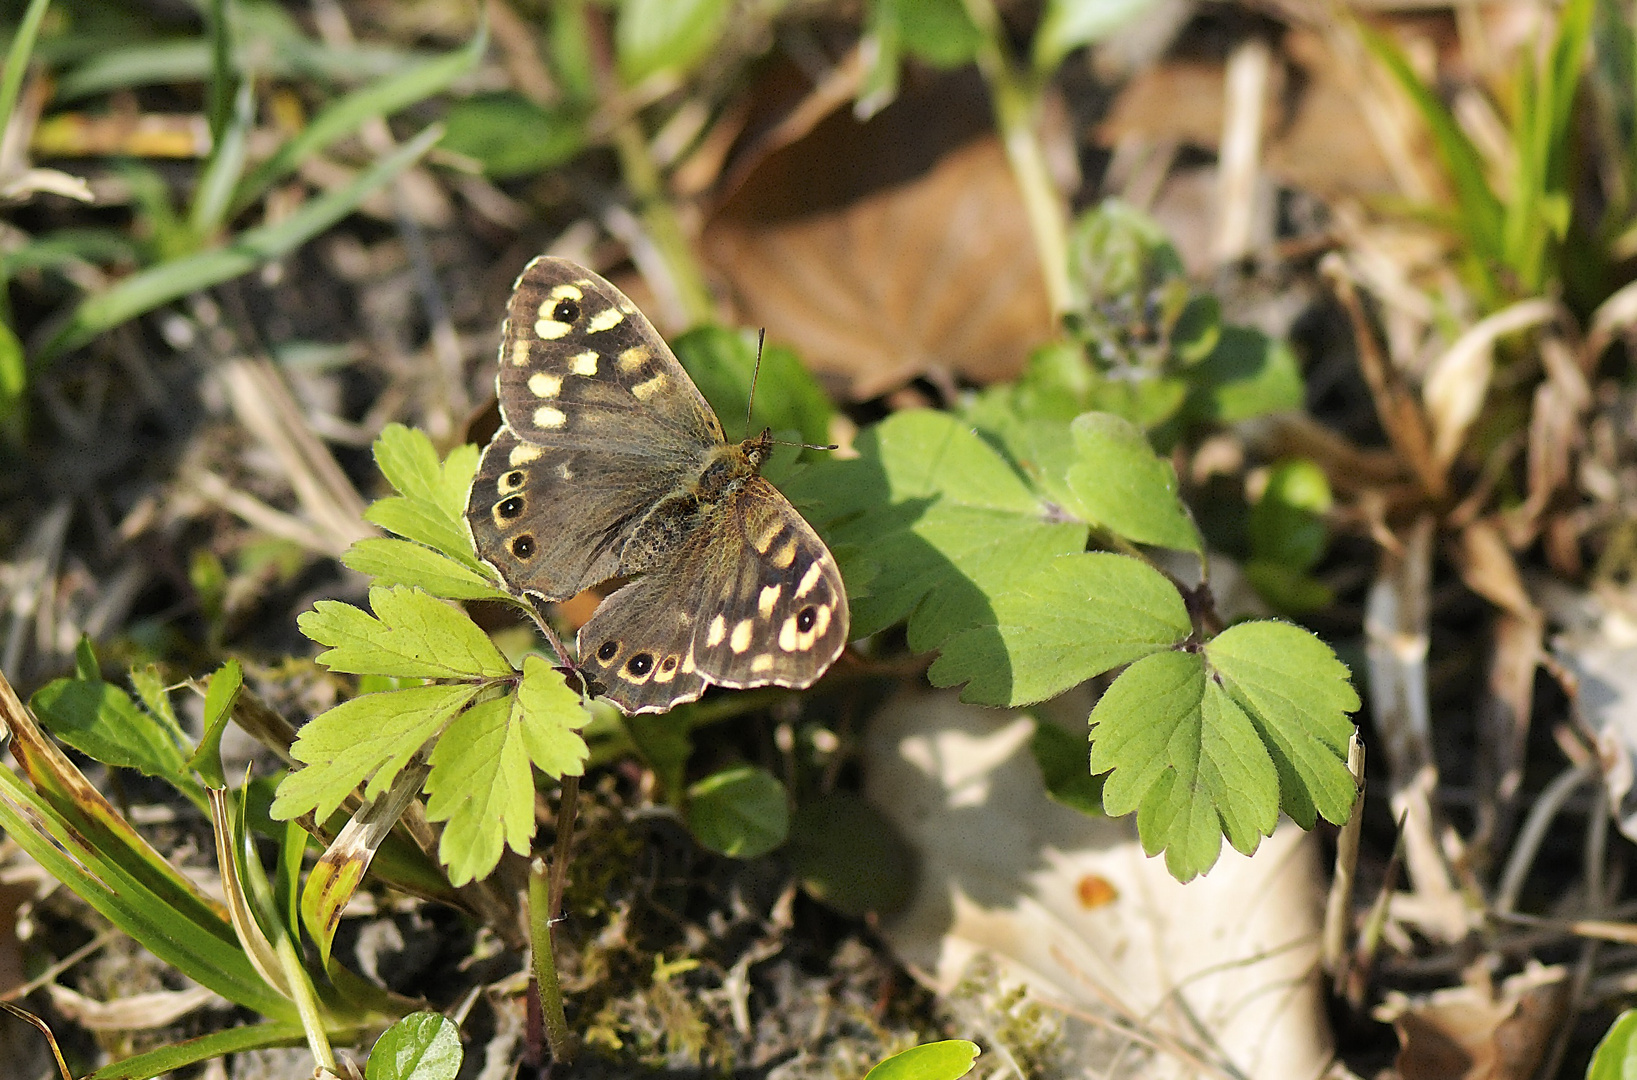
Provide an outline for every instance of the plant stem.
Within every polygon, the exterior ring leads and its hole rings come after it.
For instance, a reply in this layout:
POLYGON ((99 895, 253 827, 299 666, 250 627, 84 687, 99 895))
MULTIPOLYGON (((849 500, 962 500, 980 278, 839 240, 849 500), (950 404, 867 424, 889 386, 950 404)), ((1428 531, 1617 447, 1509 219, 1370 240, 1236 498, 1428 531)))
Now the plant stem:
POLYGON ((963 0, 967 13, 982 37, 975 62, 991 93, 997 128, 1021 195, 1035 245, 1054 318, 1061 317, 1069 308, 1068 256, 1066 243, 1067 223, 1063 198, 1052 178, 1038 131, 1042 81, 1031 77, 1009 58, 1003 27, 992 0, 963 0))
POLYGON ((555 931, 566 886, 567 864, 572 845, 572 833, 577 807, 578 777, 569 776, 562 779, 556 838, 549 873, 544 860, 537 858, 531 863, 528 892, 533 971, 549 1046, 554 1060, 565 1064, 572 1060, 574 1050, 571 1033, 567 1024, 555 961, 555 931))

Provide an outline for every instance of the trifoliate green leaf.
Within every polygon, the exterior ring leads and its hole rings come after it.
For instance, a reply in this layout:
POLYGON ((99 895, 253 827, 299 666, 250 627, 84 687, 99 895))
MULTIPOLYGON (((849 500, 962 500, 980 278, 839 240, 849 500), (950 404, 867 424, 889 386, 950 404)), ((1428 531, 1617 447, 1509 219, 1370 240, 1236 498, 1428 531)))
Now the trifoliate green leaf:
POLYGON ((505 845, 519 854, 527 854, 534 831, 534 793, 527 735, 512 696, 488 700, 466 710, 450 725, 430 755, 431 770, 425 787, 430 796, 426 813, 431 820, 447 822, 439 847, 439 859, 448 867, 451 883, 459 887, 493 871, 505 845))
POLYGON ((392 538, 368 538, 355 542, 342 558, 342 562, 351 569, 370 576, 380 585, 402 585, 418 587, 437 597, 461 600, 486 599, 509 599, 509 594, 492 583, 491 579, 466 565, 420 544, 392 538))
POLYGON ((1237 850, 1249 855, 1275 827, 1279 807, 1277 771, 1253 724, 1213 678, 1208 680, 1203 655, 1171 650, 1134 662, 1110 687, 1091 713, 1092 737, 1090 768, 1094 774, 1111 771, 1104 784, 1104 809, 1113 817, 1137 811, 1138 832, 1145 850, 1152 855, 1164 849, 1168 871, 1180 881, 1190 880, 1215 864, 1224 835, 1237 850))
POLYGON ((968 682, 962 700, 986 704, 1014 706, 1044 700, 1106 671, 1181 642, 1192 631, 1189 616, 1175 587, 1162 575, 1138 559, 1116 554, 1082 552, 1056 557, 1021 572, 1006 591, 992 597, 993 622, 964 631, 947 642, 928 674, 934 685, 947 686, 968 682))
POLYGON ((480 569, 464 521, 465 502, 479 459, 479 448, 468 445, 456 448, 441 465, 425 433, 392 423, 383 430, 374 447, 378 466, 399 495, 379 500, 368 508, 365 518, 389 531, 428 546, 475 569, 480 569))
POLYGON ((370 604, 375 616, 342 602, 322 600, 298 618, 298 626, 307 637, 331 648, 319 655, 318 660, 333 670, 353 673, 430 678, 491 679, 509 678, 516 673, 487 636, 464 613, 416 588, 371 588, 370 604))
POLYGON ((1177 480, 1171 464, 1155 455, 1142 432, 1127 421, 1105 413, 1089 413, 1076 418, 1071 426, 1076 461, 1067 469, 1066 484, 1074 499, 1068 509, 1092 523, 1101 525, 1133 542, 1202 553, 1201 538, 1177 495, 1177 480))
POLYGON ((591 718, 578 692, 569 687, 565 678, 542 657, 532 654, 524 657, 522 681, 515 696, 513 721, 521 726, 529 758, 536 767, 553 778, 582 775, 589 751, 579 731, 591 718))
POLYGON ((1244 710, 1278 770, 1282 809, 1305 830, 1313 826, 1316 814, 1337 825, 1345 822, 1352 808, 1356 788, 1346 765, 1353 725, 1346 715, 1360 708, 1359 698, 1350 683, 1347 668, 1320 639, 1300 627, 1275 621, 1256 621, 1233 626, 1205 645, 1205 658, 1227 694, 1244 710))
POLYGON ((428 685, 361 695, 329 710, 304 725, 292 747, 292 755, 306 766, 283 778, 270 814, 275 820, 287 820, 313 810, 320 821, 327 819, 348 795, 367 780, 366 800, 383 793, 415 754, 473 699, 480 687, 465 685, 428 685))
POLYGON ((1020 578, 1054 556, 1084 549, 1087 530, 1083 524, 1052 519, 1049 508, 990 445, 954 416, 926 409, 901 412, 860 434, 857 459, 818 461, 790 484, 791 497, 810 510, 832 546, 855 548, 857 557, 880 567, 867 596, 853 597, 852 628, 855 637, 867 635, 908 617, 910 646, 918 652, 938 647, 953 633, 991 621, 990 598, 1007 594, 1020 578))
POLYGON ((1190 420, 1231 423, 1280 411, 1299 409, 1303 404, 1304 386, 1296 356, 1287 343, 1246 326, 1224 326, 1213 352, 1189 372, 1190 391, 1185 413, 1190 420))

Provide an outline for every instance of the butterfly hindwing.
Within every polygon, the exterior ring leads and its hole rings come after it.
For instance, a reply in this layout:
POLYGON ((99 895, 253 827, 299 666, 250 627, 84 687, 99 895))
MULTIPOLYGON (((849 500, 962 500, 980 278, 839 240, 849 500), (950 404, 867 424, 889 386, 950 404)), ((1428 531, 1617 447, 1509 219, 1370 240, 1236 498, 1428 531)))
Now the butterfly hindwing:
POLYGON ((582 667, 607 688, 607 696, 628 712, 659 711, 698 697, 707 683, 736 688, 769 684, 800 688, 810 685, 828 668, 845 644, 849 622, 844 588, 833 557, 812 528, 771 484, 757 476, 714 510, 670 562, 630 582, 606 598, 578 635, 582 667))

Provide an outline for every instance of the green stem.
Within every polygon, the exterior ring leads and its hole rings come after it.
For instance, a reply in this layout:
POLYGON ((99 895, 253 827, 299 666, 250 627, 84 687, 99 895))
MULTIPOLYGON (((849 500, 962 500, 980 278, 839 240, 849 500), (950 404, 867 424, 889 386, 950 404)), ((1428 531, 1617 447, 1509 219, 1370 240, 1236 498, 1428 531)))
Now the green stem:
POLYGON ((307 973, 296 951, 290 934, 281 933, 274 944, 277 956, 284 971, 292 999, 297 1009, 310 1051, 318 1064, 333 1073, 337 1072, 337 1064, 325 1031, 325 1022, 307 973))
POLYGON ((689 325, 705 324, 714 318, 714 306, 701 269, 680 222, 667 197, 661 176, 651 157, 639 119, 631 114, 621 119, 614 128, 613 139, 626 183, 633 195, 646 232, 666 265, 674 284, 689 325))
POLYGON ((1042 82, 1027 75, 1008 56, 1003 28, 992 0, 962 0, 969 16, 983 37, 975 61, 991 92, 996 122, 1011 169, 1018 185, 1039 259, 1053 316, 1062 316, 1069 308, 1070 296, 1066 239, 1067 223, 1063 197, 1052 178, 1038 132, 1042 82))
POLYGON ((531 863, 528 889, 532 966, 548 1042, 554 1060, 566 1064, 572 1060, 574 1049, 566 1018, 555 961, 555 927, 560 912, 566 885, 567 866, 577 805, 578 777, 563 777, 557 824, 557 836, 549 871, 543 860, 537 858, 531 863))

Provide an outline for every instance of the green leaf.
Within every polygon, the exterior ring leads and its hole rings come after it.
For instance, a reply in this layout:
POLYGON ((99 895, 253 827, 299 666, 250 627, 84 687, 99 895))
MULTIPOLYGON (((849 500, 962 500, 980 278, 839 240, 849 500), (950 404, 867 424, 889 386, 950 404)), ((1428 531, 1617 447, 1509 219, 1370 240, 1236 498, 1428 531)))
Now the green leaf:
MULTIPOLYGON (((787 850, 792 866, 804 890, 818 901, 850 917, 861 917, 870 912, 886 916, 903 908, 909 900, 914 878, 914 855, 879 810, 855 792, 835 791, 798 806, 791 820, 787 850)), ((1084 772, 1083 745, 1078 761, 1084 772)))
POLYGON ((204 732, 198 745, 187 764, 199 773, 210 787, 223 788, 227 786, 222 767, 220 748, 221 737, 232 716, 233 706, 243 687, 242 668, 237 660, 231 658, 210 679, 204 703, 204 732))
POLYGON ((26 364, 22 345, 16 334, 6 320, 0 318, 0 421, 4 421, 15 413, 20 404, 27 382, 26 364))
POLYGON ((437 597, 459 600, 493 599, 500 600, 510 599, 510 594, 492 584, 489 579, 467 565, 417 543, 391 538, 367 538, 354 543, 340 560, 349 568, 372 577, 376 585, 400 585, 417 587, 437 597))
POLYGON ((592 719, 580 695, 569 686, 564 676, 539 655, 529 654, 523 660, 523 677, 515 697, 513 722, 521 726, 529 759, 541 771, 554 778, 582 775, 589 751, 579 731, 592 719))
POLYGON ((417 752, 471 702, 480 688, 470 685, 428 685, 361 695, 324 712, 301 728, 291 754, 307 766, 283 778, 270 814, 276 820, 287 820, 312 811, 320 821, 326 820, 359 785, 369 781, 363 797, 371 801, 385 791, 417 752))
POLYGON ((1332 497, 1328 479, 1322 468, 1306 458, 1279 462, 1270 472, 1261 497, 1249 513, 1249 537, 1252 556, 1302 570, 1313 567, 1322 557, 1328 545, 1328 531, 1324 519, 1331 509, 1332 497))
POLYGON ((220 248, 170 260, 125 278, 104 292, 83 299, 68 320, 41 349, 40 357, 47 360, 86 343, 101 333, 178 298, 223 283, 290 253, 349 214, 369 195, 418 160, 438 139, 442 130, 432 126, 366 169, 347 185, 313 199, 282 220, 245 231, 220 248))
POLYGON ((454 1080, 459 1071, 463 1056, 458 1026, 440 1013, 426 1011, 406 1015, 383 1033, 371 1051, 365 1070, 365 1080, 454 1080))
POLYGON ((1031 751, 1040 769, 1047 793, 1053 800, 1090 816, 1104 816, 1102 803, 1103 777, 1092 775, 1089 770, 1086 739, 1070 733, 1050 722, 1037 719, 1035 730, 1031 739, 1031 751))
POLYGON ((766 770, 750 766, 739 766, 720 771, 699 781, 689 788, 686 817, 690 831, 702 846, 719 854, 742 859, 756 858, 776 848, 785 841, 789 828, 788 797, 783 785, 766 770))
POLYGON ((488 875, 498 863, 504 845, 525 856, 535 830, 534 793, 529 756, 529 741, 512 697, 500 697, 472 706, 453 721, 430 755, 431 770, 425 787, 430 796, 426 812, 430 820, 447 822, 439 847, 439 859, 449 868, 450 882, 458 886, 488 875))
POLYGON ((378 467, 399 495, 376 501, 366 512, 367 519, 399 535, 428 546, 482 573, 464 522, 466 499, 481 455, 478 448, 469 444, 455 448, 441 464, 429 438, 422 432, 395 423, 387 425, 373 447, 378 467))
POLYGON ((447 132, 440 149, 470 157, 481 164, 485 174, 497 180, 537 174, 562 164, 577 156, 586 145, 584 118, 578 108, 544 108, 510 91, 476 96, 459 101, 451 107, 445 119, 447 132))
POLYGON ((1238 851, 1250 855, 1276 825, 1279 806, 1277 770, 1248 718, 1215 681, 1208 678, 1202 655, 1171 650, 1136 661, 1110 686, 1091 713, 1092 741, 1090 768, 1093 773, 1111 772, 1104 782, 1104 809, 1112 817, 1136 811, 1139 836, 1148 855, 1164 851, 1169 872, 1180 881, 1187 881, 1215 865, 1225 835, 1238 851))
POLYGON ((103 764, 135 769, 149 776, 165 779, 183 788, 197 788, 184 774, 186 756, 172 729, 138 707, 121 688, 100 680, 58 679, 39 689, 29 701, 44 727, 61 741, 103 764))
POLYGON ((1101 525, 1134 542, 1188 551, 1202 556, 1203 545, 1193 522, 1177 495, 1177 480, 1170 463, 1155 455, 1142 432, 1128 422, 1108 414, 1090 413, 1077 418, 1071 426, 1076 462, 1067 470, 1066 485, 1074 498, 1070 509, 1089 523, 1101 525))
POLYGON ((1619 1014, 1597 1045, 1586 1073, 1586 1080, 1628 1080, 1637 1075, 1637 1010, 1628 1009, 1619 1014))
POLYGON ((372 587, 369 596, 375 617, 341 601, 321 600, 298 618, 298 626, 307 637, 331 648, 317 656, 319 662, 338 672, 422 678, 503 679, 516 673, 483 631, 463 612, 417 589, 401 587, 372 587))
POLYGON ((1288 344, 1248 327, 1224 326, 1213 352, 1189 372, 1189 396, 1185 411, 1191 419, 1220 423, 1234 423, 1271 413, 1302 408, 1305 390, 1298 363, 1288 344))
POLYGON ((230 1027, 202 1036, 177 1042, 143 1053, 127 1057, 82 1076, 80 1080, 129 1080, 165 1076, 194 1064, 261 1049, 302 1045, 305 1040, 300 1020, 290 1019, 230 1027))
POLYGON ((711 52, 722 34, 730 8, 729 0, 621 0, 615 31, 615 45, 620 75, 627 85, 634 85, 662 71, 683 76, 711 52))
POLYGON ((392 55, 381 78, 326 105, 310 122, 240 183, 235 193, 229 217, 243 212, 280 179, 296 171, 305 161, 373 118, 386 117, 439 94, 479 63, 488 45, 487 19, 480 7, 480 26, 470 42, 458 50, 408 67, 402 54, 392 55))
POLYGON ((1033 50, 1035 71, 1050 75, 1071 50, 1100 41, 1153 6, 1153 0, 1049 0, 1035 37, 1033 50))
POLYGON ((856 459, 816 461, 786 486, 787 492, 821 530, 843 564, 844 578, 851 559, 873 564, 882 570, 870 583, 869 595, 852 596, 852 636, 861 638, 908 617, 909 645, 917 652, 939 647, 958 631, 995 622, 990 598, 1006 595, 1023 578, 1056 555, 1083 550, 1088 532, 1084 524, 1053 520, 1047 506, 992 447, 955 416, 929 410, 906 410, 859 434, 856 459))
POLYGON ((894 37, 903 50, 932 65, 944 68, 959 67, 973 60, 982 44, 982 35, 969 16, 962 0, 874 0, 873 21, 877 27, 890 25, 894 37))
POLYGON ((995 705, 1019 705, 1050 698, 1103 672, 1176 645, 1191 634, 1191 621, 1176 588, 1162 575, 1138 559, 1118 554, 1077 552, 1030 567, 993 599, 994 619, 949 640, 927 674, 934 685, 947 686, 968 682, 962 700, 995 705))
POLYGON ((950 1040, 919 1045, 889 1057, 878 1064, 867 1073, 865 1080, 957 1080, 971 1070, 981 1050, 976 1044, 965 1040, 950 1040))
POLYGON ((1351 811, 1356 789, 1346 763, 1353 725, 1346 715, 1359 709, 1360 701, 1351 684, 1347 668, 1323 642, 1307 630, 1282 622, 1258 621, 1233 626, 1205 645, 1205 657, 1223 690, 1244 711, 1278 770, 1281 808, 1304 829, 1312 828, 1316 814, 1335 824, 1345 823, 1351 811))

